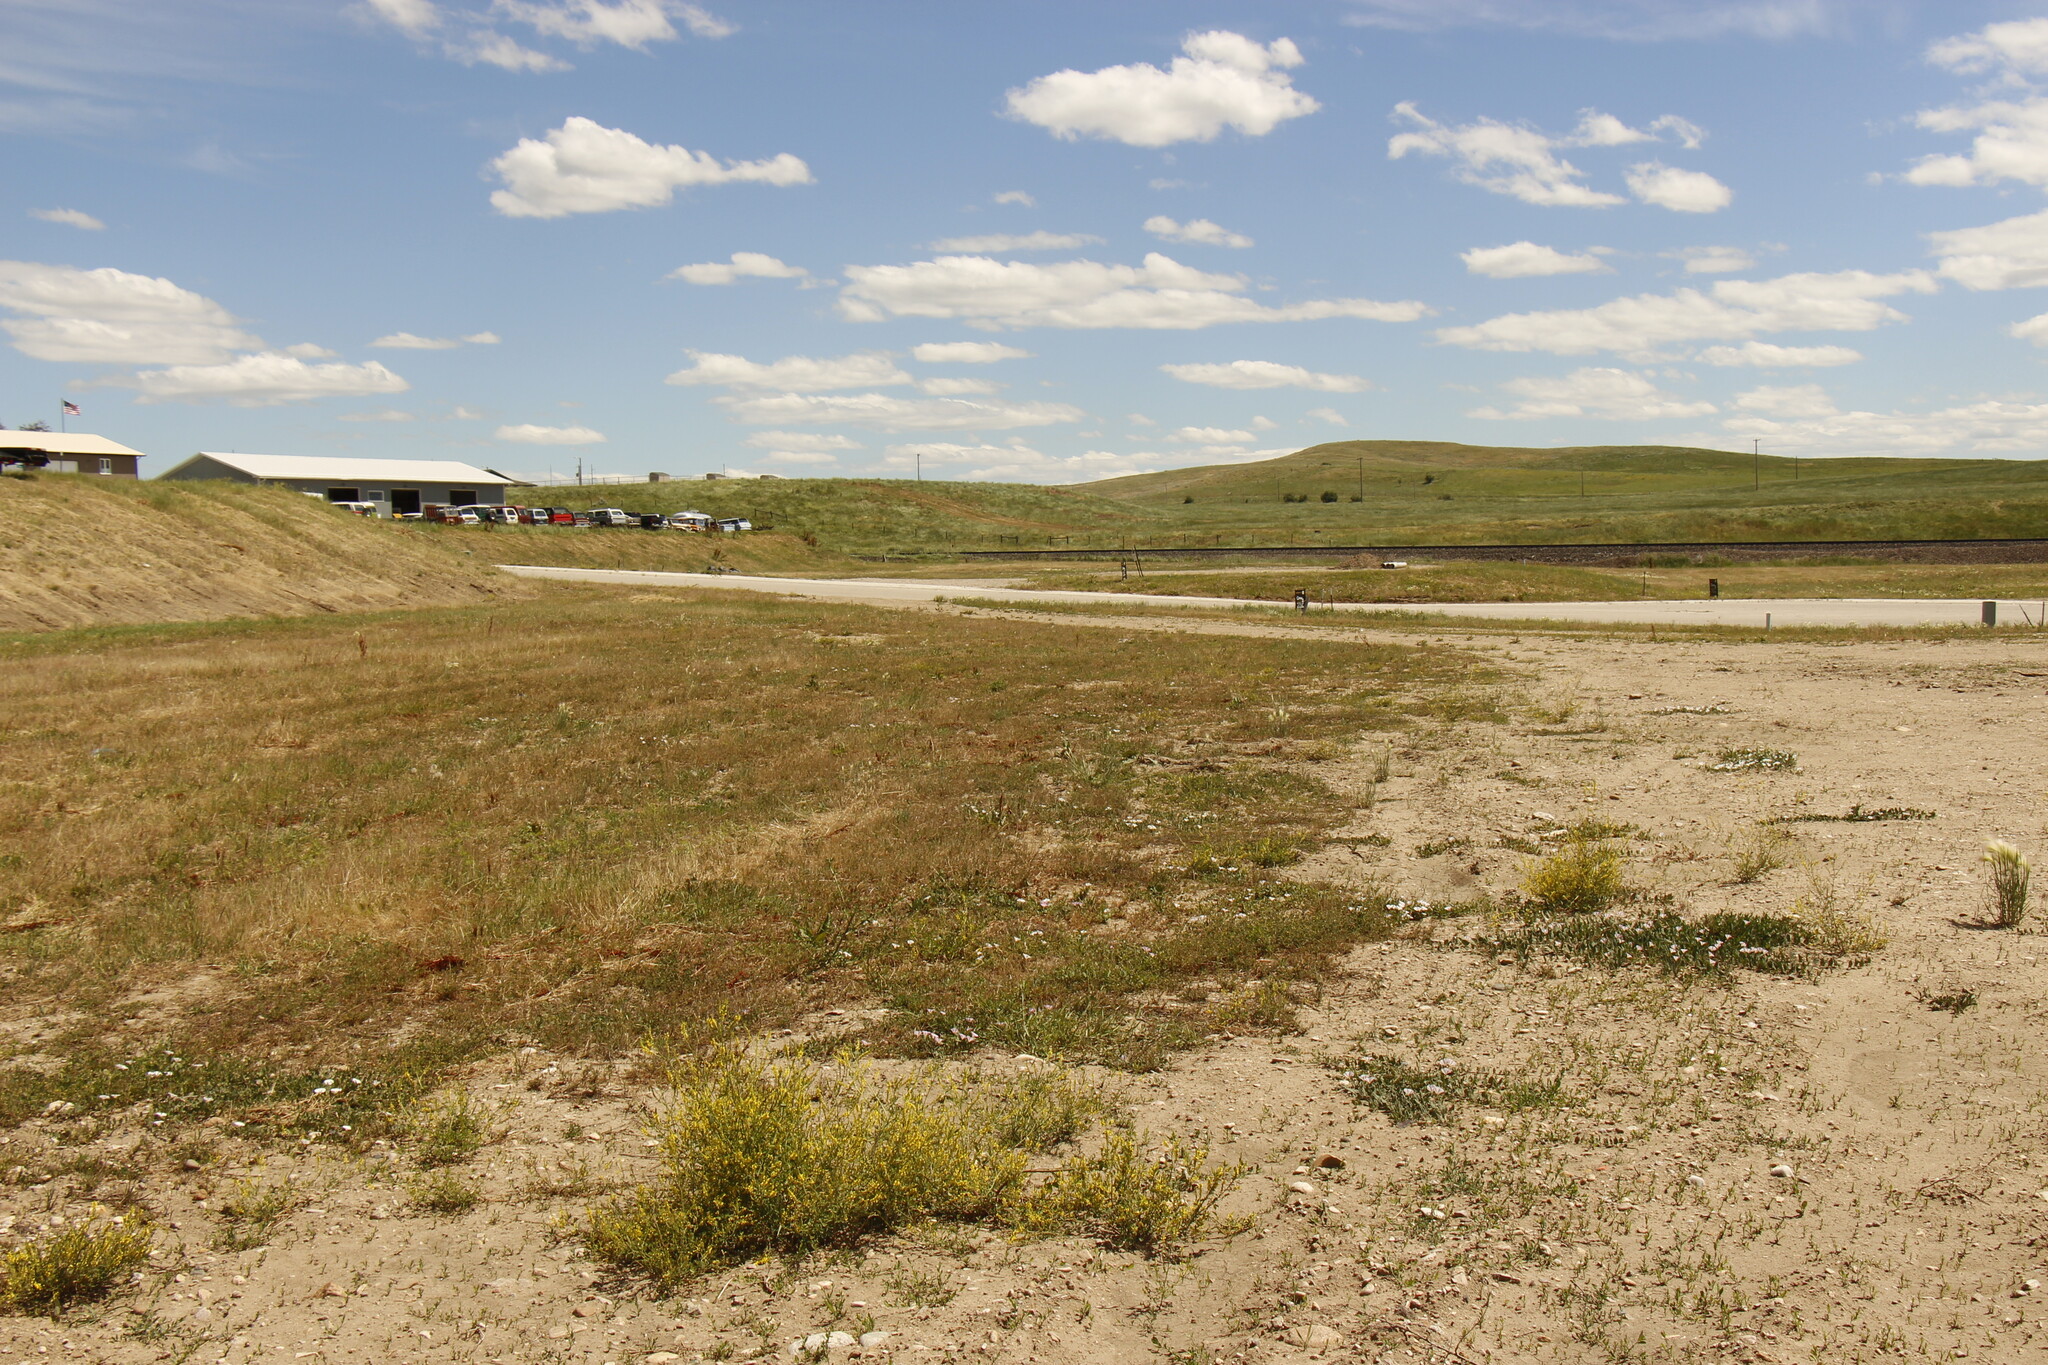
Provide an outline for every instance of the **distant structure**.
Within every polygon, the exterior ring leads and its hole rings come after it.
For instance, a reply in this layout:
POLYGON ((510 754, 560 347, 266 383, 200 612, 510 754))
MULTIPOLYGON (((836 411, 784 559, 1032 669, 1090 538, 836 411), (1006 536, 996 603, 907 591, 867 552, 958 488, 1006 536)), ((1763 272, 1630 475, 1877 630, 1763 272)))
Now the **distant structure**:
POLYGON ((141 453, 99 435, 82 433, 0 430, 0 467, 15 465, 61 473, 80 473, 111 477, 138 478, 141 453))
POLYGON ((419 513, 423 504, 463 505, 504 503, 506 490, 523 482, 497 472, 454 461, 416 460, 200 452, 156 477, 167 480, 219 480, 280 485, 333 502, 369 502, 385 515, 419 513))

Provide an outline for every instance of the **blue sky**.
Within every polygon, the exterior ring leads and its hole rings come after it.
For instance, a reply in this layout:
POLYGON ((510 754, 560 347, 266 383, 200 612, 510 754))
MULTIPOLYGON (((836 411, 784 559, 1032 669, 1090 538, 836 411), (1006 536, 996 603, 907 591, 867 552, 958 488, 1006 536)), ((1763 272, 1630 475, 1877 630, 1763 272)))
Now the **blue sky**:
POLYGON ((823 3, 813 0, 1 0, 0 422, 52 419, 63 396, 86 409, 72 424, 144 449, 156 471, 197 449, 457 458, 513 471, 899 473, 1059 482, 1276 454, 1346 436, 1528 445, 1677 443, 1805 455, 2048 455, 2048 4, 1839 0, 1297 0, 1293 3, 823 3))

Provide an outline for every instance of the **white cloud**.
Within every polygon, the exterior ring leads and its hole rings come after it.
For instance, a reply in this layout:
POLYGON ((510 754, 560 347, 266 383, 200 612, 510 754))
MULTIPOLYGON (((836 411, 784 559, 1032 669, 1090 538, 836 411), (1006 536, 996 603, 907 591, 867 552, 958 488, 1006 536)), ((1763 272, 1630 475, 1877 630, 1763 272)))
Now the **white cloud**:
POLYGON ((1925 110, 1915 116, 1918 127, 1940 133, 1976 133, 1968 154, 1936 154, 1920 158, 1902 178, 1915 185, 1958 187, 2012 180, 2037 186, 2048 186, 2048 99, 2030 95, 2014 99, 1991 99, 1977 104, 1925 110))
POLYGON ((1744 249, 1730 246, 1706 246, 1676 249, 1662 254, 1665 258, 1683 261, 1685 272, 1690 274, 1739 272, 1751 269, 1756 265, 1756 258, 1744 249))
POLYGON ((501 344, 502 338, 496 333, 489 331, 483 331, 478 333, 468 334, 460 338, 463 343, 471 345, 494 345, 501 344))
POLYGON ((1182 444, 1221 445, 1234 445, 1248 443, 1256 439, 1253 431, 1212 427, 1183 426, 1164 436, 1165 441, 1182 444))
POLYGON ((88 270, 30 262, 0 261, 0 306, 18 315, 1 323, 20 352, 38 360, 73 363, 208 364, 226 360, 234 351, 262 349, 263 341, 240 328, 238 320, 217 303, 163 279, 106 268, 88 270))
POLYGON ((1835 31, 1843 7, 1832 0, 1544 0, 1539 4, 1520 0, 1351 0, 1353 12, 1345 21, 1363 26, 1422 32, 1458 27, 1500 27, 1622 41, 1690 40, 1735 35, 1777 40, 1835 31))
POLYGON ((1018 190, 999 192, 993 196, 993 202, 1000 205, 1015 205, 1025 207, 1035 207, 1037 202, 1033 196, 1026 192, 1018 190))
POLYGON ((303 359, 277 352, 242 355, 224 363, 179 365, 101 381, 110 385, 136 388, 141 403, 222 399, 237 407, 263 407, 327 398, 387 394, 408 391, 410 384, 375 361, 354 365, 339 363, 309 364, 303 359))
POLYGON ((367 422, 388 423, 409 422, 415 420, 415 414, 395 409, 385 409, 369 412, 341 414, 339 420, 351 422, 367 422))
POLYGON ((576 446, 605 443, 607 439, 602 433, 587 427, 579 426, 556 427, 528 423, 513 425, 501 425, 493 432, 496 440, 516 444, 576 446))
POLYGON ((933 396, 991 395, 1000 392, 1005 386, 997 382, 984 379, 959 377, 942 377, 919 380, 917 386, 921 392, 933 396))
POLYGON ((1938 273, 1974 291, 1999 290, 2048 285, 2048 210, 1976 227, 1928 233, 1932 253, 1939 258, 1938 273))
POLYGON ((671 41, 678 37, 672 18, 678 16, 695 36, 718 39, 736 31, 734 26, 689 0, 494 0, 488 14, 481 11, 445 12, 431 0, 367 0, 367 12, 423 44, 438 39, 443 55, 468 65, 487 64, 518 73, 568 70, 569 64, 551 55, 524 47, 491 24, 498 19, 524 24, 543 36, 565 40, 586 49, 604 41, 640 51, 652 42, 671 41))
POLYGON ((1349 419, 1331 407, 1319 407, 1310 410, 1305 414, 1305 418, 1312 418, 1332 425, 1343 426, 1349 425, 1349 419))
POLYGON ((491 193, 491 204, 505 216, 547 218, 667 204, 677 189, 743 181, 785 186, 811 183, 813 178, 804 161, 786 152, 764 161, 723 162, 707 153, 649 143, 626 131, 605 127, 585 117, 571 117, 541 140, 525 139, 490 163, 506 187, 491 193))
POLYGON ((733 252, 729 261, 683 265, 673 270, 666 278, 683 280, 696 285, 728 285, 741 278, 758 278, 781 279, 806 277, 809 273, 805 268, 787 264, 772 256, 755 252, 733 252))
POLYGON ((876 393, 822 396, 791 393, 729 396, 717 400, 738 421, 753 425, 802 424, 843 425, 885 430, 1001 430, 1075 422, 1086 416, 1081 409, 1064 404, 994 402, 947 398, 911 399, 876 393))
POLYGON ((330 349, 314 343, 298 343, 281 348, 281 354, 302 359, 330 359, 335 357, 337 353, 330 349))
POLYGON ((1164 215, 1156 215, 1145 220, 1142 226, 1145 231, 1168 241, 1233 248, 1249 248, 1255 245, 1254 239, 1222 227, 1210 220, 1198 218, 1182 223, 1164 215))
POLYGON ((983 364, 1009 359, 1031 358, 1034 353, 1019 348, 992 342, 921 343, 912 349, 913 357, 922 363, 950 363, 983 364))
MULTIPOLYGON (((1705 134, 1695 124, 1671 114, 1658 118, 1645 130, 1635 130, 1614 117, 1589 108, 1571 134, 1554 136, 1526 123, 1510 123, 1483 117, 1462 125, 1443 124, 1422 114, 1412 102, 1402 101, 1392 111, 1393 120, 1410 128, 1388 140, 1389 159, 1400 159, 1412 152, 1452 159, 1456 177, 1465 183, 1538 206, 1603 207, 1623 203, 1622 197, 1583 185, 1584 172, 1559 154, 1563 148, 1610 147, 1661 140, 1667 132, 1686 148, 1697 147, 1705 134)), ((1709 192, 1699 181, 1718 184, 1700 173, 1670 170, 1660 179, 1657 163, 1643 163, 1630 172, 1631 189, 1640 174, 1650 192, 1665 196, 1657 199, 1638 189, 1638 197, 1670 208, 1667 198, 1699 203, 1709 192)))
MULTIPOLYGON (((609 42, 640 51, 650 42, 674 40, 678 35, 669 17, 672 7, 663 0, 556 0, 552 3, 537 3, 533 0, 494 0, 494 10, 513 20, 527 24, 541 34, 562 38, 587 48, 598 42, 609 42)), ((700 37, 722 37, 733 30, 695 6, 688 6, 698 21, 688 24, 700 37)))
POLYGON ((1835 415, 1838 410, 1832 399, 1819 384, 1807 384, 1794 386, 1763 386, 1738 394, 1733 404, 1742 410, 1780 418, 1815 418, 1835 415))
POLYGON ((1769 451, 1831 457, 1862 456, 1932 456, 1948 454, 2023 455, 2037 458, 2048 451, 2048 404, 1989 400, 1925 412, 1848 411, 1810 418, 1778 418, 1755 413, 1726 419, 1720 432, 1676 436, 1673 443, 1709 445, 1733 439, 1746 451, 1752 439, 1761 439, 1769 451))
POLYGON ((974 480, 1016 480, 1047 484, 1071 483, 1129 475, 1185 462, 1186 453, 1130 455, 1094 450, 1067 456, 1048 455, 1018 440, 1006 446, 969 445, 941 442, 891 445, 887 448, 883 468, 906 473, 915 467, 921 454, 927 475, 936 468, 954 467, 955 476, 974 480))
POLYGON ((1688 402, 1663 391, 1643 375, 1614 368, 1587 367, 1560 378, 1530 377, 1507 381, 1499 387, 1521 399, 1512 409, 1480 408, 1467 414, 1476 418, 1500 420, 1587 418, 1610 420, 1652 420, 1697 416, 1717 410, 1711 402, 1688 402))
POLYGON ((447 415, 448 420, 482 420, 484 415, 463 405, 456 405, 447 415))
POLYGON ((1013 327, 1195 329, 1226 322, 1291 321, 1338 317, 1410 322, 1430 311, 1421 303, 1354 299, 1320 300, 1271 308, 1243 296, 1250 283, 1241 276, 1200 272, 1153 252, 1137 267, 1078 260, 1041 265, 975 256, 947 256, 903 266, 849 266, 839 305, 842 315, 852 321, 878 321, 891 317, 958 318, 986 328, 1013 327))
POLYGON ((466 65, 490 65, 506 71, 539 73, 570 70, 571 64, 549 54, 526 48, 509 36, 485 30, 443 43, 444 54, 466 65))
POLYGON ((991 234, 944 239, 930 244, 930 249, 943 252, 1002 254, 1006 253, 1073 249, 1103 242, 1100 237, 1087 234, 1062 234, 1040 230, 1027 234, 991 234))
POLYGON ((1935 64, 1963 74, 1981 74, 2001 69, 2020 74, 2048 74, 2048 19, 2034 18, 1991 24, 1974 33, 1945 39, 1934 43, 1928 50, 1928 59, 1935 64))
POLYGON ((744 438, 744 444, 756 449, 791 454, 807 454, 813 456, 828 457, 831 452, 866 449, 862 444, 843 435, 778 431, 755 432, 744 438))
POLYGON ((1793 274, 1766 281, 1721 280, 1704 291, 1687 287, 1672 294, 1624 297, 1593 308, 1503 315, 1475 325, 1440 329, 1440 340, 1476 349, 1583 354, 1604 350, 1630 355, 1648 354, 1661 345, 1696 340, 1742 340, 1760 333, 1813 330, 1866 331, 1905 317, 1880 299, 1905 292, 1932 293, 1938 286, 1924 270, 1881 275, 1863 271, 1793 274))
POLYGON ((1460 255, 1469 273, 1499 279, 1570 274, 1607 272, 1609 268, 1593 253, 1565 253, 1550 247, 1524 240, 1498 247, 1469 249, 1460 255))
POLYGON ((373 350, 454 350, 462 344, 450 336, 415 336, 410 332, 394 332, 388 336, 382 336, 370 344, 373 350))
POLYGON ((1092 73, 1064 69, 1007 92, 1009 116, 1045 128, 1064 140, 1086 137, 1114 140, 1140 147, 1160 147, 1183 141, 1212 141, 1227 127, 1251 137, 1267 135, 1282 122, 1315 112, 1320 106, 1313 98, 1293 88, 1286 70, 1304 61, 1296 45, 1285 37, 1265 46, 1236 33, 1218 30, 1189 35, 1167 70, 1145 63, 1109 67, 1092 73))
POLYGON ((440 26, 441 18, 432 0, 367 0, 370 11, 381 19, 411 36, 421 37, 440 26))
POLYGON ((713 385, 754 389, 774 389, 789 393, 809 393, 863 387, 906 385, 913 382, 912 377, 900 369, 886 352, 864 352, 835 357, 788 356, 770 363, 754 362, 737 355, 691 351, 687 352, 694 364, 667 376, 665 383, 678 386, 713 385))
POLYGON ((1858 362, 1863 359, 1862 353, 1847 347, 1829 345, 1806 347, 1787 346, 1750 340, 1740 346, 1717 346, 1704 349, 1695 358, 1701 362, 1720 367, 1750 366, 1764 368, 1834 367, 1858 362))
POLYGON ((2048 346, 2048 314, 2042 314, 2010 325, 2007 333, 2017 339, 2028 341, 2037 347, 2048 346))
POLYGON ((50 223, 70 226, 89 231, 105 230, 105 223, 93 216, 80 210, 65 208, 53 209, 29 209, 29 217, 50 223))
POLYGON ((1357 392, 1372 388, 1371 383, 1360 376, 1314 372, 1304 368, 1266 361, 1239 360, 1223 363, 1166 364, 1160 367, 1165 374, 1184 382, 1235 390, 1297 388, 1323 392, 1357 392))
POLYGON ((1732 203, 1732 190, 1707 173, 1666 166, 1652 160, 1631 166, 1624 176, 1630 190, 1638 200, 1677 212, 1700 213, 1716 212, 1732 203))

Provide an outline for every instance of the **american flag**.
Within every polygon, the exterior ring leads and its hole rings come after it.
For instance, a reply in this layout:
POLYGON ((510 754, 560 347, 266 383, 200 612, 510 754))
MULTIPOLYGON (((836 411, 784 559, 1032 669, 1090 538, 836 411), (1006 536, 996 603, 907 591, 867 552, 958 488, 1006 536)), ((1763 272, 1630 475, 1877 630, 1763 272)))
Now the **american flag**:
POLYGON ((78 405, 68 400, 62 400, 62 410, 65 415, 81 415, 81 410, 78 405))

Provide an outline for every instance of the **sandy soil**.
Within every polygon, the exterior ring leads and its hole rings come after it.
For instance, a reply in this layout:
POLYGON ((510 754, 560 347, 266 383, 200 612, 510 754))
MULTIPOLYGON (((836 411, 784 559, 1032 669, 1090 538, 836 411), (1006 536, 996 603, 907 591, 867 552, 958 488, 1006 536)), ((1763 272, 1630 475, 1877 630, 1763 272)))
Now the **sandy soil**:
MULTIPOLYGON (((1630 826, 1631 878, 1685 910, 1831 908, 1869 917, 1890 939, 1867 963, 1801 980, 1745 976, 1727 987, 1499 959, 1467 943, 1474 919, 1416 919, 1402 939, 1359 950, 1289 1036, 1220 1038, 1161 1074, 1121 1082, 1148 1132, 1202 1133, 1250 1171, 1231 1204, 1252 1226, 1176 1262, 1153 1263, 1072 1240, 1014 1242, 992 1233, 886 1244, 802 1270, 750 1265, 663 1300, 600 1273, 560 1228, 603 1189, 645 1173, 644 1082, 525 1050, 473 1073, 473 1093, 500 1107, 501 1136, 466 1168, 485 1197, 466 1215, 428 1215, 407 1202, 408 1159, 258 1150, 217 1129, 211 1159, 146 1180, 136 1193, 168 1219, 160 1272, 102 1313, 63 1321, 0 1319, 0 1360, 613 1362, 778 1357, 812 1333, 847 1332, 831 1360, 1561 1362, 2027 1360, 2048 1358, 2041 1303, 2048 1290, 2048 1070, 2038 1038, 2048 952, 2034 935, 1984 930, 1980 848, 1988 836, 2043 847, 2041 699, 2048 647, 2012 640, 1826 646, 1487 638, 1460 640, 1515 675, 1495 689, 1517 718, 1412 733, 1385 759, 1373 748, 1316 767, 1351 803, 1353 822, 1303 870, 1438 903, 1515 886, 1523 855, 1500 846, 1585 817, 1630 826), (1468 1105, 1445 1122, 1399 1126, 1348 1099, 1341 1073, 1360 1050, 1559 1084, 1561 1102, 1520 1109, 1468 1105), (1790 824, 1785 866, 1738 884, 1734 860, 1764 818, 1856 806, 1926 808, 1933 820, 1790 824), (216 1250, 218 1202, 250 1179, 290 1185, 300 1203, 262 1248, 216 1250), (1743 745, 1795 751, 1796 772, 1709 773, 1703 761, 1743 745), (1975 1006, 1931 1010, 1925 996, 1972 991, 1975 1006)), ((75 1179, 0 1186, 0 1219, 19 1233, 86 1209, 75 1179)), ((13 1135, 16 1159, 70 1134, 55 1116, 13 1135)), ((91 1148, 115 1158, 147 1138, 116 1129, 91 1148)), ((1184 628, 1184 623, 1063 621, 1123 630, 1184 628)))

